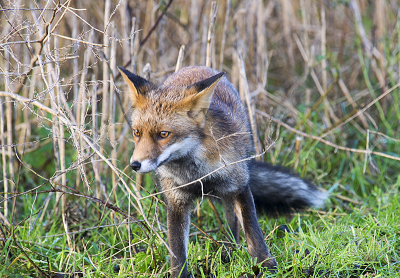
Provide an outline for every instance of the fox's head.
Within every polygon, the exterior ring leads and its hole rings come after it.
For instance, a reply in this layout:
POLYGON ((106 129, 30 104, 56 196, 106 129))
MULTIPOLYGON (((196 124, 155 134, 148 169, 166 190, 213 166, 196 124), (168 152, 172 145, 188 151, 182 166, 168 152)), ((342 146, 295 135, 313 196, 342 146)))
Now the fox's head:
POLYGON ((130 96, 133 108, 132 119, 133 136, 135 143, 135 148, 132 156, 130 160, 130 165, 133 170, 139 172, 150 172, 155 170, 160 166, 172 160, 176 160, 185 156, 199 145, 201 139, 204 135, 203 131, 205 123, 206 115, 210 105, 214 89, 224 73, 221 73, 188 86, 157 86, 143 78, 132 73, 125 69, 118 67, 130 90, 130 96))

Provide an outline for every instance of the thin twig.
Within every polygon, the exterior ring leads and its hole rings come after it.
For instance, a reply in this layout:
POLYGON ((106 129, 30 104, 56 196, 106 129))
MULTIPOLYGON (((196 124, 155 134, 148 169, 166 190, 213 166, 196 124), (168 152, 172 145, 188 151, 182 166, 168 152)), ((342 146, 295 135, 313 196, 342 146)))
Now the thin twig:
POLYGON ((192 225, 197 229, 204 235, 213 242, 219 247, 221 246, 220 244, 209 235, 203 230, 195 224, 192 221, 191 224, 192 225))
POLYGON ((179 70, 182 66, 182 62, 184 57, 185 45, 182 45, 180 48, 177 61, 175 69, 175 72, 179 70))
POLYGON ((207 67, 211 67, 211 44, 214 37, 214 33, 216 17, 217 9, 218 6, 214 0, 211 4, 211 9, 209 19, 209 24, 207 40, 207 44, 206 61, 206 65, 207 67))

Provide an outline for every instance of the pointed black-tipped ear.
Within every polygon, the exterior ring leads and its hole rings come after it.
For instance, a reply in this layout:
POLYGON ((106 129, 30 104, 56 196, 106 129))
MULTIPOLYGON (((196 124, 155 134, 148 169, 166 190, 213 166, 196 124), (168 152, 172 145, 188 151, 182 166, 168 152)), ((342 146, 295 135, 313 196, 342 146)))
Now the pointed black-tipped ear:
POLYGON ((191 85, 189 88, 194 88, 198 91, 196 92, 201 92, 206 89, 210 87, 214 87, 212 88, 213 90, 215 86, 222 77, 225 73, 226 72, 221 72, 211 77, 198 82, 191 85), (213 84, 214 86, 212 86, 213 84))
POLYGON ((187 110, 189 117, 193 118, 201 127, 204 127, 205 121, 205 116, 209 108, 213 94, 215 88, 218 83, 225 73, 221 72, 211 77, 198 82, 188 87, 189 94, 182 103, 182 106, 187 110))
POLYGON ((125 81, 128 85, 130 89, 132 105, 137 106, 143 97, 146 92, 155 88, 156 86, 152 83, 141 77, 121 67, 118 67, 119 70, 125 81))
POLYGON ((213 93, 214 90, 219 81, 223 76, 226 72, 221 72, 211 77, 198 82, 193 84, 194 85, 189 86, 189 90, 194 90, 194 94, 195 94, 190 100, 191 104, 193 105, 192 110, 197 110, 208 109, 210 104, 213 93))

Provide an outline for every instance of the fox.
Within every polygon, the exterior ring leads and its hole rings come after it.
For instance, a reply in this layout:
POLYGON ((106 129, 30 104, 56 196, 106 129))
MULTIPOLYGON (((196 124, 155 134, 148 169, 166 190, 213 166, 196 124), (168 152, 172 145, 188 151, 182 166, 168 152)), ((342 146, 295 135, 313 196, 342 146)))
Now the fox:
POLYGON ((195 199, 206 197, 216 198, 222 201, 226 220, 234 240, 239 243, 240 228, 243 229, 248 251, 252 258, 270 271, 275 272, 278 264, 267 247, 257 219, 257 211, 273 214, 312 207, 322 207, 328 195, 312 183, 302 179, 286 169, 250 159, 254 149, 248 113, 232 83, 225 77, 225 73, 204 66, 192 66, 183 68, 166 78, 162 84, 157 85, 119 66, 120 72, 128 86, 132 107, 131 122, 135 146, 130 161, 130 166, 136 173, 146 173, 154 171, 166 198, 168 244, 170 248, 171 277, 188 277, 187 257, 189 236, 190 212, 195 199))

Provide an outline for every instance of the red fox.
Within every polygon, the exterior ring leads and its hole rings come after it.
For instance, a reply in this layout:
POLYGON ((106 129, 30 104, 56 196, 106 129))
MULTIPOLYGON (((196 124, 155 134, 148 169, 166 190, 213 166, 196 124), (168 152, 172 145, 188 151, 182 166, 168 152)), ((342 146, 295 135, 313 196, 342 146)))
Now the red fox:
POLYGON ((224 75, 210 68, 193 66, 184 68, 168 77, 159 87, 123 68, 118 68, 129 87, 133 110, 131 117, 135 147, 129 166, 136 172, 144 173, 155 171, 167 200, 167 218, 168 240, 171 251, 171 277, 187 277, 187 255, 190 220, 190 209, 195 199, 205 196, 217 197, 222 201, 227 222, 235 240, 239 241, 240 226, 243 228, 250 255, 264 266, 273 271, 278 263, 269 252, 257 220, 256 207, 261 211, 273 213, 312 206, 318 207, 322 206, 327 196, 314 185, 285 170, 265 163, 247 160, 253 151, 253 143, 250 132, 248 115, 237 91, 224 75), (194 181, 198 181, 185 186, 178 187, 194 181))

